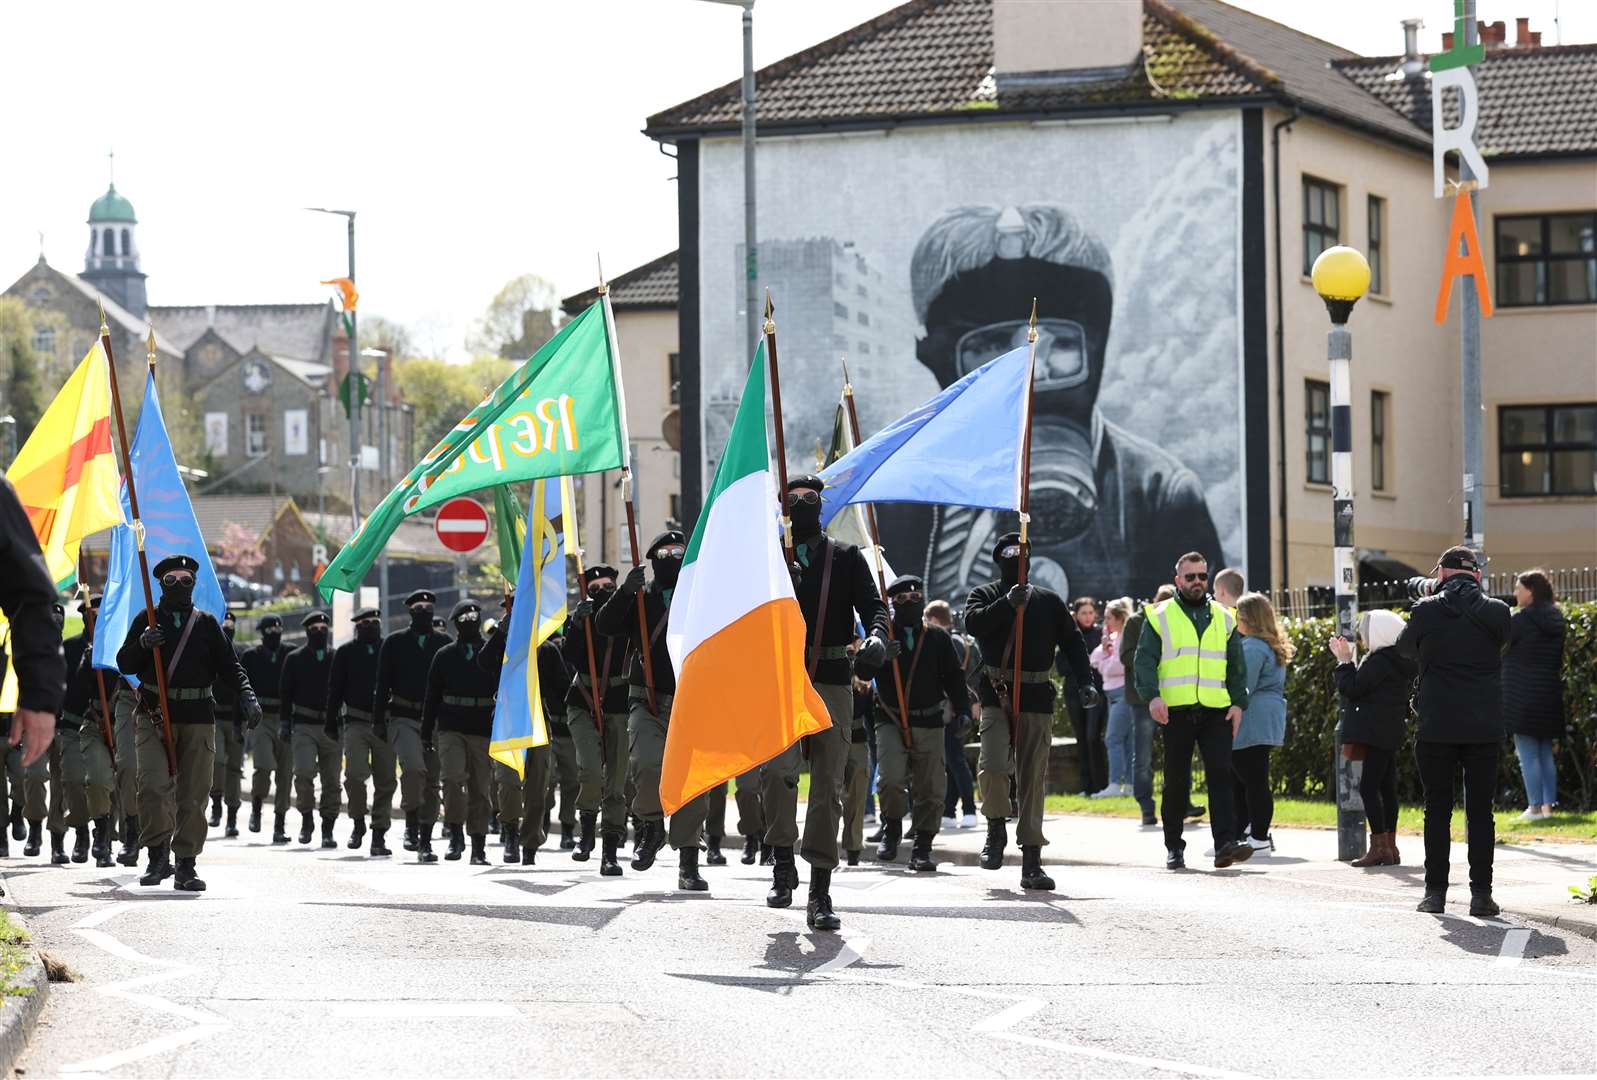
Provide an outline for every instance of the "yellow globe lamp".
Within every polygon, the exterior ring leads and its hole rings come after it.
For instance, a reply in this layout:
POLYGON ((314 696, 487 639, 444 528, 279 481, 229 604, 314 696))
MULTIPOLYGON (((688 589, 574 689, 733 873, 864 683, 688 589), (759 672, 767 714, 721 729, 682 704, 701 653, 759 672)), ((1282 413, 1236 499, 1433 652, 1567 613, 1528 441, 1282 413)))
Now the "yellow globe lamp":
POLYGON ((1316 259, 1311 270, 1311 278, 1315 289, 1326 303, 1332 322, 1338 325, 1345 324, 1355 303, 1367 292, 1371 278, 1370 267, 1363 254, 1351 247, 1339 245, 1324 250, 1316 259))

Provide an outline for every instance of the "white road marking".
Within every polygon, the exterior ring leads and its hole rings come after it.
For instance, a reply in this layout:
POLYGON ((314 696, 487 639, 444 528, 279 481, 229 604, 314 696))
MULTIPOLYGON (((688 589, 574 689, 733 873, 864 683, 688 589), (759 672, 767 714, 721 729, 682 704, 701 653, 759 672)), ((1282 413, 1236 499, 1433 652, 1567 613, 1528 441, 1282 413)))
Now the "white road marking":
POLYGON ((1196 1076, 1225 1078, 1229 1080, 1250 1080, 1249 1074, 1168 1060, 1126 1054, 1047 1039, 1006 1032, 991 1033, 990 1037, 1020 1044, 1040 1047, 1063 1053, 1102 1060, 1126 1063, 1150 1069, 1158 1069, 1196 1076))
POLYGON ((1513 968, 1519 966, 1533 932, 1526 928, 1512 928, 1505 935, 1495 965, 1500 968, 1513 968))
POLYGON ((62 1066, 63 1073, 90 1073, 111 1070, 136 1061, 184 1046, 225 1030, 226 1025, 198 1026, 157 1038, 127 1049, 82 1062, 62 1066))
POLYGON ((510 1003, 485 1001, 465 1002, 398 1000, 394 1001, 357 1001, 333 1002, 328 1005, 329 1016, 350 1019, 426 1019, 455 1017, 482 1018, 513 1018, 523 1014, 510 1003))
POLYGON ((982 1020, 975 1025, 973 1030, 979 1033, 992 1034, 1004 1031, 1023 1020, 1037 1013, 1047 1006, 1047 1001, 1035 998, 1028 998, 1017 1001, 1009 1007, 982 1020))
POLYGON ((814 975, 825 976, 840 972, 863 958, 871 943, 871 939, 868 935, 845 928, 840 933, 844 943, 838 954, 815 969, 814 975))

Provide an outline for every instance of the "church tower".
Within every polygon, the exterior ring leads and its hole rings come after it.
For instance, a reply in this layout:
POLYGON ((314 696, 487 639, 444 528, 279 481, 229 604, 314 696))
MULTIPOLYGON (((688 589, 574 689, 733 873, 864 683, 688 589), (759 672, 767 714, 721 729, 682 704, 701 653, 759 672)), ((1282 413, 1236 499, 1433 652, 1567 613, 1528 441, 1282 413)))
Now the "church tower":
POLYGON ((136 317, 145 318, 148 308, 145 278, 139 267, 139 255, 135 240, 136 217, 131 202, 116 191, 113 180, 106 193, 92 204, 88 220, 90 236, 82 278, 92 284, 136 317))

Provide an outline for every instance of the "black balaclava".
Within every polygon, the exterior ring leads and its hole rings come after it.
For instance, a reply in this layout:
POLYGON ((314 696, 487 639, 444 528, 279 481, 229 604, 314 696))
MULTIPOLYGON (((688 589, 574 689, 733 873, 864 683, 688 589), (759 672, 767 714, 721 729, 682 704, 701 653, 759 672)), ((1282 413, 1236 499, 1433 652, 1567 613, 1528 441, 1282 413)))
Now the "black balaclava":
POLYGON ((308 646, 319 651, 325 649, 328 641, 330 626, 329 622, 324 618, 315 622, 309 623, 304 626, 308 646))
POLYGON ((893 619, 895 626, 918 630, 922 627, 925 604, 923 582, 917 575, 903 575, 889 584, 886 596, 892 608, 893 619), (912 592, 920 595, 915 601, 906 600, 906 595, 912 592))
MULTIPOLYGON (((820 535, 822 531, 820 520, 822 506, 817 500, 814 504, 799 502, 786 506, 786 511, 792 523, 794 540, 798 542, 806 542, 820 535)), ((817 492, 821 490, 819 481, 814 478, 800 478, 789 483, 788 494, 811 490, 817 492)))
POLYGON ((269 616, 261 620, 258 627, 263 645, 268 649, 274 651, 279 647, 282 637, 281 620, 275 616, 269 616))
POLYGON ((677 584, 683 560, 678 557, 660 557, 658 553, 662 548, 686 545, 681 532, 668 531, 656 537, 649 546, 648 553, 654 580, 660 590, 673 590, 677 584))
POLYGON ((234 641, 236 630, 236 624, 235 617, 229 612, 224 619, 222 623, 222 628, 225 636, 230 643, 234 641))
POLYGON ((380 612, 376 609, 361 609, 355 613, 353 618, 356 640, 363 643, 372 644, 380 643, 382 639, 382 628, 380 612))
POLYGON ((424 633, 432 628, 434 613, 434 605, 430 602, 417 602, 409 606, 412 630, 418 633, 424 633))
POLYGON ((1001 584, 1006 591, 1019 582, 1019 557, 1001 558, 998 553, 1010 545, 1019 544, 1019 533, 1006 533, 995 542, 993 550, 994 564, 999 572, 1001 584))
POLYGON ((186 585, 167 586, 161 583, 161 605, 169 611, 184 612, 191 610, 193 606, 193 597, 194 585, 192 581, 186 585))
POLYGON ((481 608, 473 601, 461 601, 453 610, 451 620, 455 627, 458 641, 468 644, 475 644, 481 641, 481 608))

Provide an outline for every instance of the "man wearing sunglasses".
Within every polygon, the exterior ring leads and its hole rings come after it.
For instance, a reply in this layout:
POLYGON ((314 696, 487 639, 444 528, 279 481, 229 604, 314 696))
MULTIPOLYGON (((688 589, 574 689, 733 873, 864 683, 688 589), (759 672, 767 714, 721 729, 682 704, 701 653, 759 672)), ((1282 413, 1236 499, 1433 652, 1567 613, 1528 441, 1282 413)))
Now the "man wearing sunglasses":
POLYGON ((586 566, 582 576, 583 599, 572 612, 565 634, 565 661, 574 674, 565 701, 568 726, 572 737, 577 762, 579 836, 572 858, 583 863, 590 859, 598 831, 601 844, 600 876, 619 876, 623 872, 616 855, 627 829, 626 785, 628 758, 628 707, 629 685, 624 668, 625 642, 602 634, 594 625, 596 609, 603 607, 615 591, 617 571, 606 564, 586 566), (595 704, 604 728, 601 733, 595 722, 595 704), (594 666, 589 667, 590 639, 594 666), (598 683, 596 690, 593 679, 596 670, 598 683))
POLYGON ((325 729, 332 656, 330 640, 331 618, 323 611, 312 611, 301 620, 307 643, 288 654, 282 671, 279 738, 291 744, 296 807, 300 820, 299 844, 309 844, 313 838, 318 807, 321 815, 321 848, 336 848, 334 830, 341 801, 339 790, 342 754, 336 738, 329 737, 325 729), (320 779, 320 799, 316 795, 316 781, 320 779))
POLYGON ((1077 688, 1082 705, 1090 710, 1099 703, 1079 625, 1059 594, 1043 586, 1018 583, 1022 549, 1018 532, 999 536, 991 555, 1001 577, 970 592, 965 613, 965 628, 976 637, 985 664, 980 685, 981 714, 977 783, 989 831, 979 865, 988 870, 1000 869, 1008 840, 1006 818, 1017 817, 1016 837, 1022 850, 1021 885, 1028 890, 1053 890, 1054 882, 1042 869, 1040 849, 1047 841, 1041 829, 1055 695, 1050 673, 1058 659, 1068 667, 1067 684, 1077 688), (1014 715, 1015 652, 1021 619, 1019 713, 1014 715), (1017 806, 1010 798, 1010 774, 1015 774, 1017 806))
POLYGON ((206 839, 206 804, 213 774, 215 729, 212 686, 224 679, 236 693, 240 714, 252 725, 260 721, 261 710, 244 669, 215 616, 194 606, 193 594, 199 563, 188 555, 174 555, 159 561, 152 572, 162 589, 153 624, 144 612, 137 613, 116 658, 119 670, 140 680, 135 718, 139 785, 140 844, 147 849, 149 863, 139 883, 150 887, 171 876, 178 891, 202 891, 207 887, 195 868, 206 839), (169 773, 155 663, 157 648, 166 669, 167 700, 176 757, 176 776, 169 773))
POLYGON ((643 563, 631 569, 618 590, 597 613, 595 626, 602 633, 624 643, 631 656, 629 667, 629 704, 630 766, 637 785, 631 812, 643 822, 643 836, 631 867, 641 872, 651 866, 661 845, 668 841, 678 854, 679 868, 678 887, 685 891, 705 891, 708 887, 698 870, 699 844, 709 801, 703 793, 681 807, 671 816, 668 834, 659 795, 662 762, 675 687, 674 669, 666 645, 669 611, 685 552, 685 537, 672 529, 655 536, 645 552, 653 575, 647 575, 643 563), (655 709, 651 707, 640 653, 646 648, 652 664, 655 709), (638 598, 641 593, 649 638, 644 642, 638 616, 638 598))
POLYGON ((451 639, 434 627, 436 595, 422 588, 408 595, 405 602, 411 620, 408 626, 386 636, 379 650, 376 686, 372 701, 373 736, 391 741, 401 772, 399 788, 402 810, 405 816, 404 850, 416 851, 418 863, 434 863, 438 860, 431 847, 432 830, 440 814, 439 777, 441 768, 435 752, 423 744, 421 719, 428 674, 433 658, 451 639))
POLYGON ((1209 595, 1208 561, 1195 550, 1182 556, 1175 565, 1175 597, 1151 606, 1137 641, 1133 672, 1137 693, 1147 701, 1150 714, 1163 731, 1165 772, 1160 810, 1167 852, 1167 869, 1185 870, 1183 828, 1191 793, 1191 764, 1194 747, 1201 753, 1210 785, 1208 806, 1215 853, 1214 866, 1219 870, 1252 857, 1253 847, 1235 840, 1233 786, 1230 779, 1232 744, 1248 699, 1245 664, 1234 613, 1209 595))
POLYGON ((344 787, 353 829, 348 848, 359 850, 366 834, 367 782, 372 781, 370 857, 391 856, 385 840, 391 823, 393 797, 398 785, 396 755, 385 733, 379 737, 372 721, 379 652, 383 638, 383 620, 379 608, 363 608, 353 613, 354 638, 334 649, 323 730, 328 738, 339 741, 342 718, 342 744, 345 766, 344 787))
MULTIPOLYGON (((795 548, 795 592, 806 622, 806 661, 810 679, 827 706, 831 727, 807 738, 811 783, 800 852, 812 868, 806 919, 809 929, 835 931, 842 925, 833 910, 829 889, 831 874, 840 861, 839 835, 845 770, 852 746, 853 698, 848 647, 854 642, 856 614, 867 635, 854 654, 854 669, 863 677, 874 676, 900 649, 900 643, 888 641, 888 617, 867 561, 856 546, 839 543, 825 536, 820 523, 822 480, 813 474, 791 478, 784 496, 795 548)), ((777 909, 789 906, 799 880, 793 851, 800 838, 797 823, 797 788, 803 752, 797 743, 763 766, 762 801, 774 858, 773 883, 766 904, 777 909)))
POLYGON ((271 844, 287 844, 286 817, 291 802, 292 748, 290 741, 279 738, 278 720, 281 710, 281 679, 283 665, 290 650, 282 643, 282 621, 280 615, 270 614, 260 618, 257 624, 260 642, 244 651, 240 659, 263 710, 274 718, 269 724, 251 723, 252 742, 251 812, 248 827, 253 834, 261 830, 263 805, 269 792, 273 794, 274 822, 271 844))

